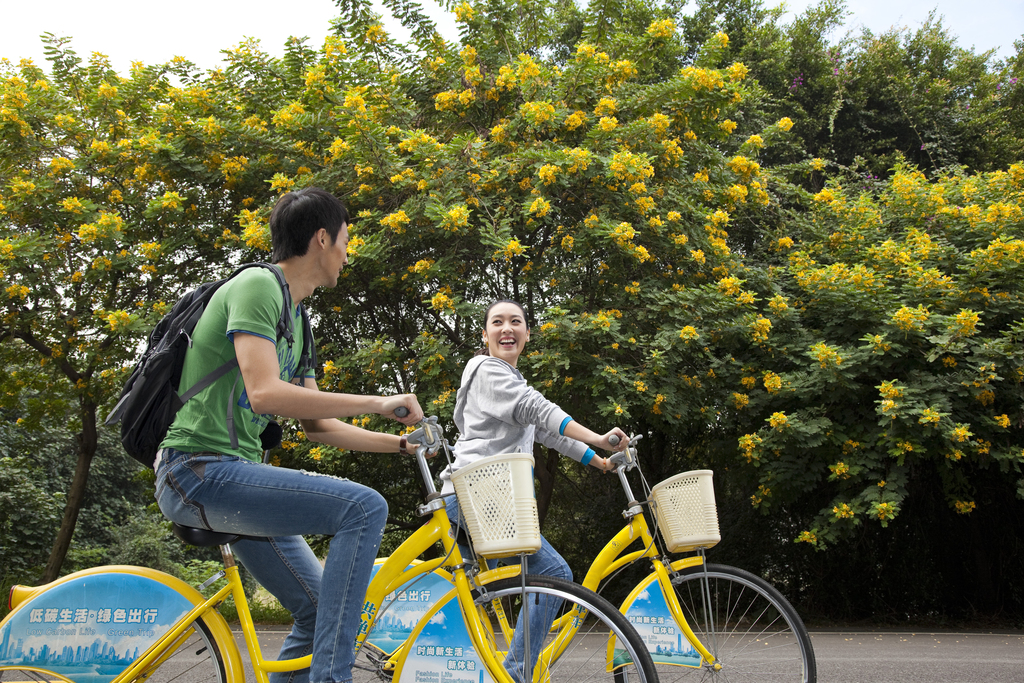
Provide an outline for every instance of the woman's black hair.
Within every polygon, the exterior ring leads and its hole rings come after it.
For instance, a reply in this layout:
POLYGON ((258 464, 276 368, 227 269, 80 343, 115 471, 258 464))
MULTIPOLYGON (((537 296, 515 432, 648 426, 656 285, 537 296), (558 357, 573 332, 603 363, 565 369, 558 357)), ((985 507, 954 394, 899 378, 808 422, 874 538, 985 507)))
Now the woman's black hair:
MULTIPOLYGON (((524 321, 527 325, 527 329, 529 329, 529 324, 527 315, 524 306, 517 301, 510 299, 499 299, 491 303, 487 308, 483 317, 483 329, 486 330, 487 326, 487 322, 491 310, 496 306, 504 303, 513 304, 519 308, 523 315, 524 321)), ((486 344, 481 348, 473 356, 484 355, 490 355, 488 346, 486 344)))

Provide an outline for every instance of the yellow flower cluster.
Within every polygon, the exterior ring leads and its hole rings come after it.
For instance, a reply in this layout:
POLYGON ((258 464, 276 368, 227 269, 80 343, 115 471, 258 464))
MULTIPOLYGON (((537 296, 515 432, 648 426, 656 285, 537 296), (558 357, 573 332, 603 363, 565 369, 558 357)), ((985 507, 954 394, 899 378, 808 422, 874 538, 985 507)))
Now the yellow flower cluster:
POLYGON ((272 248, 270 233, 268 225, 258 211, 244 209, 239 213, 238 220, 239 225, 243 228, 242 237, 248 247, 270 252, 272 248))
POLYGON ((740 294, 742 281, 738 278, 734 276, 731 276, 720 279, 717 284, 717 287, 719 291, 728 296, 734 296, 740 294))
POLYGON ((763 383, 766 390, 770 393, 774 393, 778 391, 782 388, 783 382, 781 376, 771 371, 766 371, 763 376, 763 383))
POLYGON ((920 417, 918 421, 920 424, 937 426, 940 421, 942 416, 940 412, 930 407, 928 407, 923 409, 920 417))
POLYGON ((734 407, 740 410, 746 407, 749 403, 749 396, 746 394, 734 392, 732 394, 732 399, 734 407))
POLYGON ((973 434, 970 430, 969 425, 963 424, 956 424, 956 427, 952 430, 950 438, 956 442, 961 443, 969 441, 973 434))
POLYGON ((385 43, 388 37, 386 32, 381 24, 374 24, 368 28, 365 34, 365 40, 372 44, 379 45, 385 43))
POLYGON ((743 63, 735 62, 725 70, 731 81, 741 81, 745 79, 749 72, 749 69, 743 63))
POLYGON ((299 117, 305 113, 305 109, 301 103, 297 102, 292 102, 276 112, 271 120, 272 124, 278 127, 286 128, 291 128, 298 125, 301 121, 299 117))
POLYGON ((615 113, 617 109, 617 101, 613 98, 605 97, 600 99, 593 112, 598 117, 610 115, 615 113))
POLYGON ((813 545, 817 545, 817 536, 813 532, 805 530, 801 532, 795 540, 795 542, 805 542, 813 545))
POLYGON ((686 342, 697 339, 699 336, 699 334, 695 327, 687 325, 683 327, 678 337, 686 342))
POLYGON ((780 294, 777 294, 768 301, 768 307, 771 308, 773 313, 777 314, 790 308, 790 301, 780 294))
POLYGON ((958 337, 968 337, 972 336, 976 333, 980 318, 978 313, 968 309, 963 309, 956 314, 947 326, 947 331, 952 335, 958 337))
POLYGON ((894 504, 887 502, 882 502, 880 503, 874 503, 873 506, 874 511, 879 520, 885 521, 894 519, 899 509, 894 504))
POLYGON ((854 511, 846 502, 833 507, 833 515, 836 520, 843 519, 852 519, 855 515, 854 511))
POLYGON ((550 164, 544 164, 538 171, 538 178, 546 185, 550 185, 556 180, 558 171, 560 170, 558 166, 550 164))
POLYGON ((470 213, 468 207, 464 205, 458 205, 447 211, 442 221, 442 226, 446 231, 457 232, 459 229, 467 226, 470 213))
POLYGON ((759 460, 758 448, 763 441, 760 436, 753 434, 748 434, 743 436, 739 437, 738 442, 741 454, 749 464, 759 460))
POLYGON ((572 131, 581 126, 587 123, 588 118, 585 112, 577 110, 566 118, 564 123, 567 130, 572 131))
POLYGON ((670 18, 666 19, 654 21, 647 27, 646 33, 653 38, 658 39, 662 39, 670 37, 676 32, 676 23, 670 18))
POLYGON ((954 504, 957 513, 965 515, 971 513, 976 507, 976 503, 973 501, 963 501, 957 500, 954 504))
POLYGON ((763 317, 759 317, 750 323, 751 335, 754 342, 760 344, 766 342, 772 327, 772 322, 768 319, 763 317))
POLYGON ((411 220, 403 209, 388 215, 381 219, 380 224, 385 227, 389 228, 401 235, 404 231, 404 226, 408 224, 411 220))
POLYGON ((465 1, 456 6, 453 10, 459 22, 466 23, 472 20, 475 15, 475 11, 469 3, 465 1))
POLYGON ((905 332, 923 329, 924 323, 930 318, 930 313, 924 305, 919 305, 915 308, 911 308, 904 306, 891 315, 891 321, 901 330, 905 332))
POLYGON ((549 212, 551 207, 550 203, 542 197, 537 197, 531 204, 528 210, 528 212, 539 218, 546 216, 549 212))
POLYGON ((454 300, 449 296, 449 292, 441 291, 432 296, 430 303, 432 308, 443 313, 446 310, 450 310, 454 311, 454 300))
POLYGON ((645 155, 637 154, 624 150, 614 154, 609 165, 609 169, 618 181, 634 182, 654 177, 654 168, 650 161, 645 155))
POLYGON ((727 162, 727 166, 735 173, 743 178, 744 182, 749 182, 753 176, 758 176, 760 169, 760 165, 744 156, 738 155, 727 162))
POLYGON ((552 120, 555 114, 555 108, 550 102, 542 101, 531 101, 521 105, 519 110, 521 115, 534 126, 540 126, 552 120))
POLYGON ((831 477, 838 478, 848 479, 850 476, 850 467, 845 463, 840 461, 835 464, 828 467, 832 474, 831 477))
POLYGON ((122 310, 119 310, 108 313, 104 318, 111 331, 115 333, 126 330, 138 319, 138 314, 130 314, 122 310))
POLYGON ((842 363, 842 357, 838 354, 838 349, 823 342, 819 342, 811 347, 811 353, 818 361, 821 368, 834 368, 842 363))
POLYGON ((784 412, 774 412, 768 419, 769 425, 773 428, 780 432, 784 431, 788 424, 788 418, 784 412))
POLYGON ((563 153, 567 155, 572 163, 567 170, 568 174, 573 174, 587 170, 592 159, 592 154, 590 150, 579 148, 573 148, 571 149, 563 149, 563 153))
POLYGON ((495 259, 499 256, 509 261, 515 256, 522 255, 525 251, 525 249, 517 238, 511 238, 506 244, 503 250, 496 252, 495 259))

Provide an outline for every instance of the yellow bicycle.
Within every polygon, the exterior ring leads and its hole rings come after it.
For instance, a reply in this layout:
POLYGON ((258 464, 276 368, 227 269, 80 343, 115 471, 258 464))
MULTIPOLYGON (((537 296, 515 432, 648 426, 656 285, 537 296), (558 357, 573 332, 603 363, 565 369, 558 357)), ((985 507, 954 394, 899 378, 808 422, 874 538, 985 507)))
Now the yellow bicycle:
MULTIPOLYGON (((734 567, 707 563, 704 551, 720 541, 710 471, 704 470, 679 474, 650 488, 639 466, 636 444, 641 437, 632 438, 627 449, 611 457, 628 504, 623 514, 628 523, 612 538, 592 562, 581 584, 598 593, 625 567, 639 561, 649 561, 653 570, 630 591, 619 608, 641 635, 662 682, 698 680, 747 681, 779 681, 787 683, 816 683, 816 668, 812 643, 800 616, 780 592, 758 576, 734 567), (642 502, 635 497, 626 473, 635 470, 640 475, 645 494, 642 502), (657 524, 649 525, 645 508, 652 509, 657 524), (681 559, 672 559, 670 553, 695 552, 681 559)), ((515 626, 503 617, 509 610, 495 609, 497 626, 503 634, 510 634, 515 626)), ((564 622, 556 621, 551 629, 556 632, 564 628, 564 622)), ((401 600, 402 592, 387 597, 392 601, 401 600)), ((405 610, 415 604, 407 600, 405 610)))
MULTIPOLYGON (((492 605, 507 605, 501 621, 511 630, 519 605, 535 602, 538 595, 551 595, 561 599, 560 630, 552 634, 538 662, 529 664, 537 681, 582 681, 626 678, 646 683, 658 682, 653 664, 637 632, 609 602, 579 585, 545 577, 521 576, 516 566, 481 573, 461 557, 444 506, 426 463, 427 454, 448 447, 431 417, 409 439, 419 443, 414 456, 428 496, 417 512, 430 520, 403 542, 394 554, 379 564, 364 600, 361 630, 353 647, 373 652, 365 667, 384 680, 412 683, 514 683, 502 663, 509 649, 492 605), (427 612, 407 624, 387 609, 389 596, 437 572, 444 572, 445 589, 427 612), (441 557, 423 561, 417 558, 440 543, 441 557), (390 644, 380 648, 385 632, 390 644)), ((257 683, 267 683, 269 674, 309 668, 311 657, 279 661, 263 657, 230 545, 238 536, 176 526, 175 533, 192 545, 220 546, 225 568, 196 589, 170 575, 142 567, 108 566, 81 571, 40 587, 16 586, 10 591, 10 613, 0 624, 0 680, 69 681, 75 683, 118 683, 174 680, 222 683, 244 683, 246 675, 231 629, 217 611, 218 604, 233 596, 257 683), (228 583, 208 599, 200 592, 224 576, 228 583)))

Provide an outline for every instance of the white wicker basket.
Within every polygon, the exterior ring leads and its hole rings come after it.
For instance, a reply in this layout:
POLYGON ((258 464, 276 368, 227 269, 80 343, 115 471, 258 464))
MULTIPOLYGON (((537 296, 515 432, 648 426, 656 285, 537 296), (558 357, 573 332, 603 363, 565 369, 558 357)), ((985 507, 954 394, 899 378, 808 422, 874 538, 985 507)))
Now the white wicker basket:
POLYGON ((711 470, 695 470, 676 475, 652 487, 651 502, 661 534, 670 552, 687 552, 700 548, 711 548, 721 540, 711 470))
POLYGON ((520 452, 485 457, 478 462, 460 469, 452 474, 451 479, 456 491, 463 517, 477 554, 489 559, 536 552, 542 546, 533 478, 534 457, 520 452))

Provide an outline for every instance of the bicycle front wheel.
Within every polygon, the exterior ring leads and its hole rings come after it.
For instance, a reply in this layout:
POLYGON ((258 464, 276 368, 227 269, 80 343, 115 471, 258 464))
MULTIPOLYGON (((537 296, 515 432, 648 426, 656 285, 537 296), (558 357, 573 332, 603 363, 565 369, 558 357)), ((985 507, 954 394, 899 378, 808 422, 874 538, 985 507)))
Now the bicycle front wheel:
POLYGON ((792 683, 816 683, 815 659, 809 635, 799 615, 783 595, 760 577, 740 569, 724 565, 708 564, 706 574, 703 566, 687 567, 672 577, 672 584, 686 619, 697 637, 716 658, 716 666, 703 665, 696 668, 657 664, 658 674, 662 683, 677 681, 716 680, 734 682, 746 681, 792 683))
MULTIPOLYGON (((524 596, 531 610, 553 598, 560 603, 554 613, 553 627, 546 632, 531 633, 529 638, 542 638, 543 646, 537 662, 533 662, 535 683, 575 683, 593 681, 636 681, 640 683, 657 683, 657 674, 645 644, 622 613, 605 599, 578 584, 551 577, 527 575, 524 596)), ((514 629, 521 616, 524 592, 520 576, 496 581, 486 585, 488 601, 483 603, 484 617, 490 620, 490 631, 495 634, 494 648, 506 657, 506 670, 527 668, 518 660, 525 648, 516 656, 512 636, 507 629, 514 629), (499 616, 502 612, 507 620, 505 629, 499 616)))

